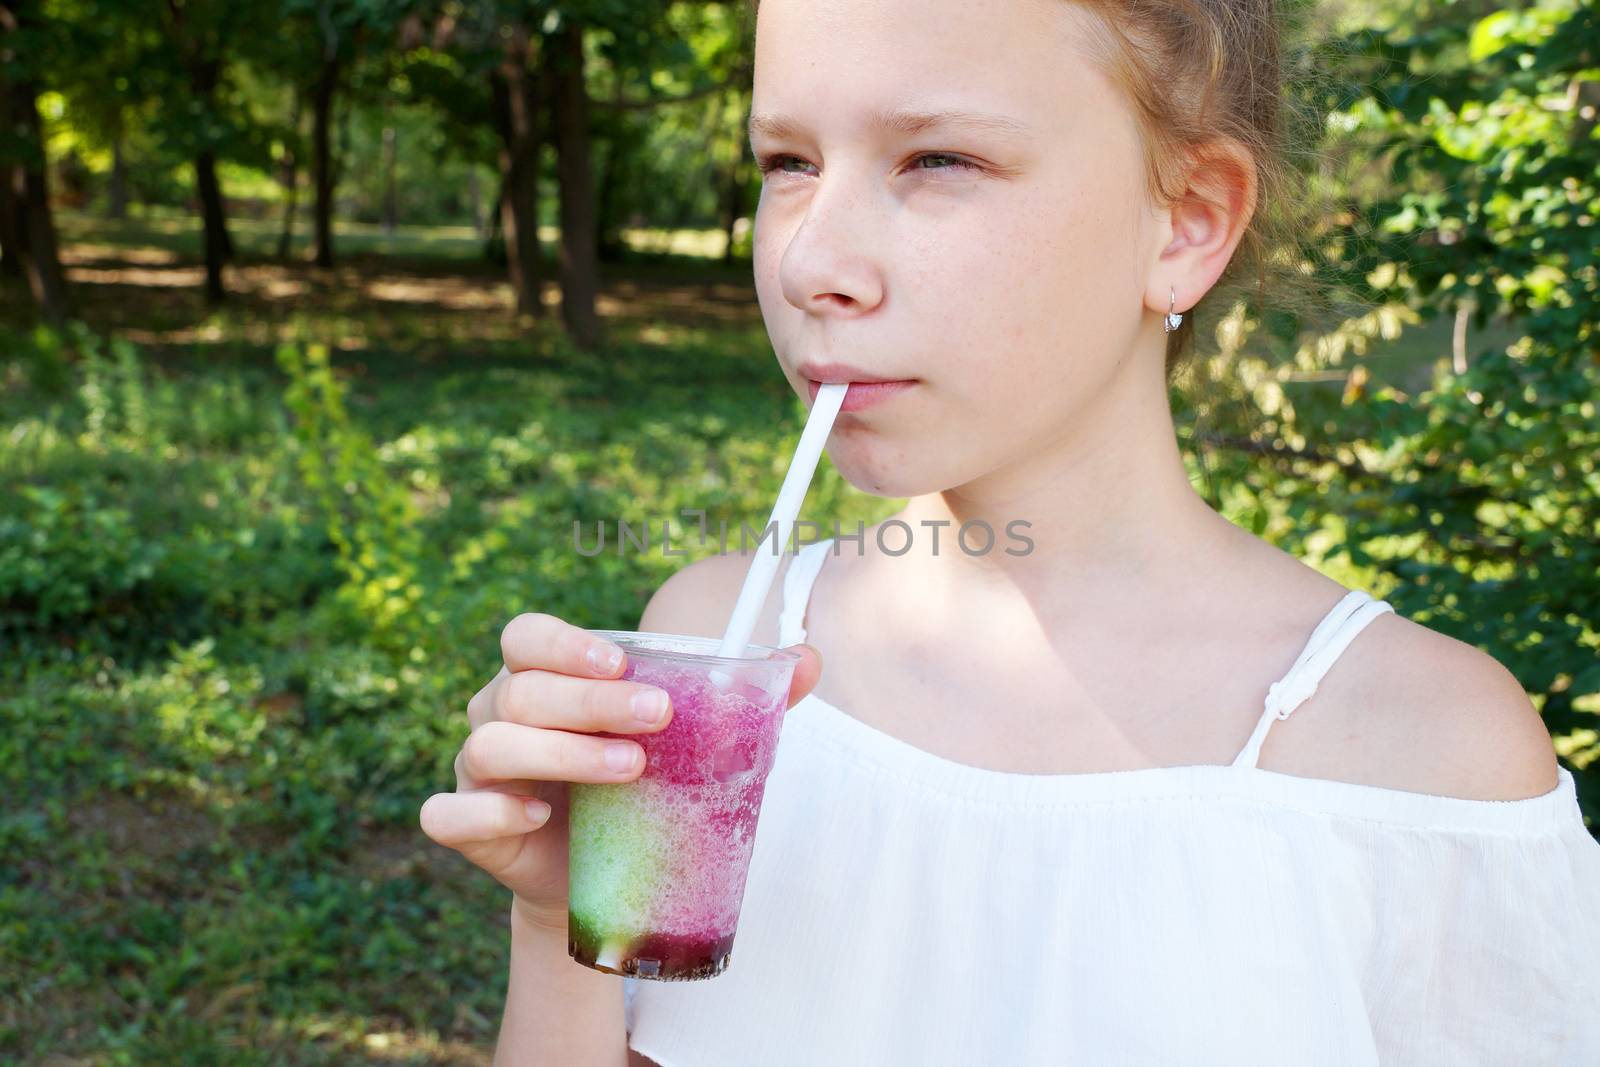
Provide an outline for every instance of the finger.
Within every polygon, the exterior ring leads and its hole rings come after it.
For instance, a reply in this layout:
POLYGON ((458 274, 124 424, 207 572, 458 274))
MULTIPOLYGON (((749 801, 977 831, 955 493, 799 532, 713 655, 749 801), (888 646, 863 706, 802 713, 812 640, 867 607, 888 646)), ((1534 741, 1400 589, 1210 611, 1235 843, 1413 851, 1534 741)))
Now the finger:
POLYGON ((543 826, 551 814, 551 806, 540 799, 487 790, 463 792, 439 793, 427 798, 419 812, 419 821, 424 832, 437 843, 453 848, 485 841, 528 833, 543 826))
POLYGON ((543 613, 523 613, 512 619, 502 631, 501 644, 505 664, 511 672, 537 668, 583 677, 612 678, 620 675, 626 658, 621 648, 562 619, 543 613))
POLYGON ((463 792, 480 789, 492 789, 502 792, 526 796, 549 801, 552 793, 559 791, 562 783, 551 780, 529 779, 501 779, 488 782, 480 782, 472 778, 463 767, 461 750, 458 750, 454 762, 454 771, 457 780, 456 791, 463 792))
POLYGON ((812 646, 803 643, 789 646, 787 650, 799 652, 802 657, 795 666, 789 694, 787 707, 791 707, 810 693, 820 679, 822 664, 820 653, 812 646))
POLYGON ((596 738, 577 733, 533 727, 498 720, 485 723, 470 733, 457 757, 460 774, 475 785, 516 778, 571 782, 608 783, 632 780, 644 770, 644 749, 634 741, 596 738))
POLYGON ((467 708, 470 728, 474 729, 493 718, 493 704, 496 692, 505 679, 510 676, 509 670, 503 666, 499 672, 468 701, 467 708))
POLYGON ((544 670, 526 670, 509 674, 493 692, 491 718, 529 726, 587 732, 655 732, 665 727, 671 716, 670 695, 660 687, 628 681, 581 678, 544 670))

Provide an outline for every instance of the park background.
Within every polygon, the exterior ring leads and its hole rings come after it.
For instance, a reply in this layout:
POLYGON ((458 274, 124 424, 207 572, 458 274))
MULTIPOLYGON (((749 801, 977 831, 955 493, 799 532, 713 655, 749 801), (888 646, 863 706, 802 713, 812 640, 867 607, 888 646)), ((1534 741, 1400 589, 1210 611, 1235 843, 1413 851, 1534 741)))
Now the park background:
MULTIPOLYGON (((716 522, 763 524, 805 414, 775 365, 751 287, 749 224, 761 184, 744 139, 750 84, 751 5, 645 0, 0 0, 0 871, 0 1061, 53 1064, 487 1064, 505 989, 506 901, 497 884, 419 833, 420 801, 450 784, 468 697, 497 669, 499 628, 518 610, 547 610, 582 625, 633 628, 650 592, 685 561, 656 551, 582 558, 572 549, 572 521, 652 523, 700 507, 716 522)), ((1320 296, 1299 304, 1220 293, 1196 327, 1203 354, 1171 389, 1182 445, 1198 488, 1229 519, 1508 665, 1543 715, 1592 828, 1600 811, 1600 421, 1600 265, 1600 20, 1593 0, 1298 3, 1281 4, 1292 31, 1286 57, 1315 226, 1281 261, 1320 296)), ((874 522, 900 504, 856 493, 823 463, 805 517, 874 522)))

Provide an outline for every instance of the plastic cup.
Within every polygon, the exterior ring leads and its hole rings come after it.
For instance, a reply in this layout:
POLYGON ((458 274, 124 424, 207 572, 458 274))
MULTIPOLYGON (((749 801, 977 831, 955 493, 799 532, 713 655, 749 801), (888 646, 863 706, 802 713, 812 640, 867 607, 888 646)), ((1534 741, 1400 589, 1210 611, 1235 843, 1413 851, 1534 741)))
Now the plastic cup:
POLYGON ((622 648, 627 658, 623 678, 663 688, 669 694, 674 714, 665 730, 644 734, 595 734, 636 740, 644 750, 647 765, 639 777, 627 783, 569 783, 569 952, 576 961, 601 971, 644 979, 679 980, 715 977, 729 965, 766 778, 772 766, 798 652, 747 644, 744 658, 717 656, 718 639, 628 631, 589 630, 622 648))

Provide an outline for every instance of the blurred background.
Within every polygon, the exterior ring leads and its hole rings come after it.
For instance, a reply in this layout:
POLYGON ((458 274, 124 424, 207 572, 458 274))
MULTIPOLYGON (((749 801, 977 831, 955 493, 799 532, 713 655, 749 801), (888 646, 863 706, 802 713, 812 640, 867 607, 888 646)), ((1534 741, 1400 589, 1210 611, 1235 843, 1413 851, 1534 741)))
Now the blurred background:
MULTIPOLYGON (((659 551, 577 555, 573 521, 650 524, 702 507, 711 522, 763 524, 804 417, 768 346, 751 283, 750 222, 761 184, 747 148, 752 16, 749 5, 638 0, 0 0, 0 954, 0 1061, 55 1064, 488 1063, 507 967, 505 892, 416 827, 424 797, 451 786, 467 698, 499 668, 499 629, 519 610, 546 610, 584 626, 634 627, 651 590, 685 562, 659 551)), ((1600 20, 1594 0, 1301 3, 1282 4, 1295 29, 1287 55, 1315 224, 1285 262, 1317 300, 1216 296, 1197 323, 1202 353, 1173 384, 1173 405, 1196 486, 1229 518, 1418 621, 1480 647, 1516 672, 1578 782, 1590 826, 1600 811, 1600 422, 1595 415, 1600 364, 1600 20)), ((870 524, 901 504, 856 493, 823 463, 804 517, 870 524)))

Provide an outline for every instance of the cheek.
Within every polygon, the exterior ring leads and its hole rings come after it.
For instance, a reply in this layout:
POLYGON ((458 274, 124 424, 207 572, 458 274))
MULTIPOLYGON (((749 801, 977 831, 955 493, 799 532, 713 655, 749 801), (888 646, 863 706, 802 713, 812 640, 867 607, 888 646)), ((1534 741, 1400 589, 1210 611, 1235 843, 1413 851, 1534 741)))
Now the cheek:
POLYGON ((945 227, 923 247, 913 247, 905 262, 915 264, 907 279, 917 294, 914 303, 931 320, 919 324, 919 335, 939 339, 946 353, 940 361, 978 393, 1012 392, 1011 378, 1032 373, 1034 364, 1055 349, 1065 324, 1060 297, 1071 285, 1071 241, 1065 233, 1064 206, 1060 195, 1035 192, 992 205, 992 210, 974 211, 955 228, 945 227))
POLYGON ((778 283, 778 273, 784 251, 791 236, 792 226, 764 204, 758 203, 753 217, 752 246, 752 261, 755 280, 762 287, 775 289, 778 283))
POLYGON ((985 237, 970 244, 981 253, 973 258, 965 279, 968 294, 961 302, 974 312, 965 329, 969 343, 1004 346, 1009 366, 1030 377, 1041 365, 1059 369, 1063 361, 1115 360, 1125 346, 1130 324, 1136 327, 1142 298, 1137 276, 1137 236, 1123 210, 1127 196, 1115 197, 1088 178, 1031 190, 1012 209, 992 219, 985 237), (970 336, 975 327, 983 336, 970 336))
POLYGON ((759 294, 772 290, 776 285, 777 279, 776 275, 781 249, 775 249, 771 239, 763 234, 762 226, 757 224, 752 244, 752 260, 753 278, 759 294))
POLYGON ((924 288, 915 305, 929 318, 918 324, 917 336, 937 342, 934 401, 941 414, 938 431, 918 430, 919 435, 956 435, 979 467, 1068 421, 1101 387, 1127 349, 1142 303, 1136 277, 1134 236, 1127 222, 1114 216, 1127 197, 1097 199, 1087 191, 1069 188, 1035 188, 955 234, 945 231, 935 247, 919 250, 917 280, 924 288))

